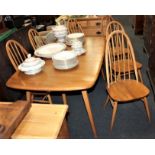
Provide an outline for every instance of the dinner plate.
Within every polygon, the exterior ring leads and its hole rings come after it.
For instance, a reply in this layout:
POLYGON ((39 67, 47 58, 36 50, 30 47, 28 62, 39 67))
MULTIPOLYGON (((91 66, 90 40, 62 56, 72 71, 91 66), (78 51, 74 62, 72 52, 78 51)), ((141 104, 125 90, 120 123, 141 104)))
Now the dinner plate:
POLYGON ((42 46, 35 50, 34 54, 37 56, 47 58, 52 58, 53 55, 62 51, 66 48, 66 45, 62 43, 52 43, 42 46))
POLYGON ((72 33, 67 36, 69 39, 76 39, 84 37, 84 33, 72 33))
POLYGON ((79 51, 75 51, 74 49, 74 51, 78 56, 82 55, 86 53, 86 51, 87 50, 83 49, 79 51))
POLYGON ((78 65, 79 61, 78 62, 77 55, 72 51, 63 51, 63 52, 55 54, 52 59, 53 60, 53 64, 56 69, 65 70, 73 68, 78 65))
POLYGON ((72 64, 64 66, 65 65, 58 65, 54 66, 56 69, 61 70, 66 70, 71 69, 75 67, 79 64, 79 61, 77 59, 76 62, 72 64))

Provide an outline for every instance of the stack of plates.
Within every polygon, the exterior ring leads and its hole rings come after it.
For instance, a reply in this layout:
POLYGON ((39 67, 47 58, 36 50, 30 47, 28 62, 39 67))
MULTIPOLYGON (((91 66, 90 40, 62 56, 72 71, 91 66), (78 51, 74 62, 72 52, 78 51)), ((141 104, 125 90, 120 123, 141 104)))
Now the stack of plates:
POLYGON ((63 51, 63 52, 55 54, 52 59, 53 60, 53 64, 56 69, 64 70, 73 68, 78 65, 78 61, 77 57, 75 53, 71 51, 63 51))
POLYGON ((34 53, 36 56, 47 58, 52 58, 53 55, 62 51, 66 48, 66 45, 62 43, 51 43, 46 45, 39 47, 41 48, 36 49, 34 53))
POLYGON ((58 40, 58 42, 65 42, 65 39, 68 32, 67 31, 67 27, 63 25, 55 25, 57 26, 53 26, 52 29, 55 36, 58 40))
POLYGON ((70 46, 72 45, 72 42, 77 41, 81 41, 83 44, 84 40, 84 33, 72 33, 68 35, 67 34, 66 40, 66 44, 70 46))
POLYGON ((31 57, 31 55, 28 55, 28 58, 22 63, 18 66, 18 69, 26 74, 31 75, 33 75, 38 73, 43 69, 41 68, 45 65, 45 61, 39 58, 31 57))

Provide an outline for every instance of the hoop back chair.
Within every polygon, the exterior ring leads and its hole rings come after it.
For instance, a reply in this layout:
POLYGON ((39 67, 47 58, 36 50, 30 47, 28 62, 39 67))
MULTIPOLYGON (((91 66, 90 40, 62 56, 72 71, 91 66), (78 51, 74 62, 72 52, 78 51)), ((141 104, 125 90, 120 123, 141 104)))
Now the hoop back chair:
POLYGON ((75 19, 71 18, 69 19, 68 20, 67 25, 69 33, 74 33, 79 32, 83 33, 82 27, 81 27, 80 23, 77 23, 79 22, 75 19))
POLYGON ((30 30, 29 28, 28 34, 29 40, 33 48, 33 50, 35 50, 40 47, 46 44, 44 40, 42 38, 37 31, 38 30, 36 30, 32 28, 30 30))
POLYGON ((112 115, 111 124, 110 128, 112 129, 114 122, 117 109, 118 103, 128 102, 129 101, 133 101, 139 99, 143 101, 147 114, 149 121, 150 119, 150 113, 146 96, 149 94, 149 90, 143 83, 139 82, 138 78, 137 67, 134 53, 132 45, 130 40, 128 36, 122 31, 118 30, 113 32, 108 36, 106 44, 105 61, 106 68, 107 84, 107 91, 113 106, 113 110, 112 115), (115 50, 122 50, 122 55, 116 54, 118 55, 114 54, 120 52, 115 50), (118 48, 114 48, 116 44, 120 47, 118 48), (128 52, 127 54, 125 51, 126 49, 128 52), (131 66, 133 71, 132 73, 131 71, 131 66))
POLYGON ((106 39, 108 37, 111 32, 118 30, 123 30, 121 31, 125 32, 124 28, 121 23, 115 20, 112 21, 111 20, 107 26, 106 31, 106 39))
MULTIPOLYGON (((28 53, 26 49, 18 42, 14 40, 8 40, 6 44, 6 48, 7 54, 15 70, 18 71, 18 67, 27 57, 28 53)), ((52 103, 52 101, 49 93, 42 93, 32 92, 34 93, 27 91, 26 94, 27 96, 30 92, 30 101, 34 102, 45 103, 52 103), (36 95, 42 97, 42 99, 40 100, 34 100, 34 95, 36 95), (45 101, 45 98, 48 98, 48 101, 45 101)))
MULTIPOLYGON (((108 25, 106 31, 106 40, 110 34, 114 31, 120 30, 121 31, 125 32, 124 28, 120 22, 116 21, 111 21, 108 25)), ((136 61, 136 63, 138 71, 139 80, 142 82, 143 82, 141 71, 140 71, 142 67, 142 64, 140 62, 136 61)), ((118 47, 116 43, 115 48, 117 48, 117 50, 115 50, 117 55, 119 53, 117 53, 118 51, 121 56, 123 54, 121 49, 119 49, 118 50, 119 46, 118 47)), ((128 51, 125 47, 124 52, 124 54, 125 52, 127 56, 128 51)), ((130 67, 131 70, 133 70, 133 67, 130 67)))

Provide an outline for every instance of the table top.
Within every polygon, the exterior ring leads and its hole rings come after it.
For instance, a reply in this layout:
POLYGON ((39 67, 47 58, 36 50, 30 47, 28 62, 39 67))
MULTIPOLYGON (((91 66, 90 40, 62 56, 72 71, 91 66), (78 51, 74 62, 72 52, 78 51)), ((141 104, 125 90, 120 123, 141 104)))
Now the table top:
POLYGON ((75 68, 68 70, 56 70, 52 64, 52 60, 50 59, 46 59, 45 66, 44 66, 42 71, 39 73, 35 75, 27 75, 19 71, 15 72, 9 79, 6 84, 8 87, 16 89, 28 90, 41 91, 67 91, 82 90, 90 88, 94 85, 98 77, 103 62, 105 46, 105 39, 102 37, 85 37, 84 49, 85 48, 86 49, 86 53, 80 56, 78 56, 79 64, 75 68))
POLYGON ((57 138, 58 135, 65 117, 68 107, 67 105, 58 105, 40 104, 32 104, 32 106, 29 112, 28 113, 22 121, 14 133, 14 134, 10 137, 14 139, 23 138, 33 139, 36 138, 50 138, 54 139, 57 138))

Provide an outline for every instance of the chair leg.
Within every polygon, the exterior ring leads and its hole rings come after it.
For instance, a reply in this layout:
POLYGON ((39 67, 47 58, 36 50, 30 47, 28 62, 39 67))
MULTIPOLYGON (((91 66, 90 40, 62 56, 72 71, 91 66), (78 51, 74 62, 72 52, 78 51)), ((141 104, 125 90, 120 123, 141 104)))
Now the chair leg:
POLYGON ((33 95, 30 91, 26 91, 26 100, 30 102, 31 104, 33 101, 33 95))
POLYGON ((54 104, 52 103, 52 99, 49 93, 47 96, 47 97, 50 104, 54 104))
POLYGON ((108 94, 106 100, 104 104, 104 109, 108 103, 110 99, 109 95, 108 94))
POLYGON ((142 75, 140 69, 136 70, 138 71, 138 75, 140 79, 140 82, 144 83, 143 82, 142 75))
POLYGON ((150 110, 149 109, 148 102, 146 97, 145 97, 141 100, 143 100, 146 111, 148 117, 149 123, 151 121, 150 110))
POLYGON ((113 102, 114 104, 113 105, 113 109, 111 123, 110 130, 112 130, 115 119, 116 114, 117 110, 118 103, 117 102, 113 102))
POLYGON ((105 80, 105 78, 103 68, 101 68, 101 72, 103 80, 105 80))
POLYGON ((67 98, 66 94, 63 93, 62 95, 63 101, 63 103, 67 105, 68 103, 67 102, 67 98))

